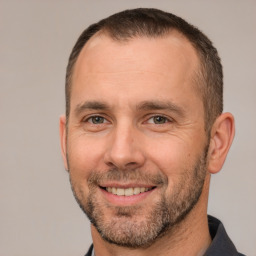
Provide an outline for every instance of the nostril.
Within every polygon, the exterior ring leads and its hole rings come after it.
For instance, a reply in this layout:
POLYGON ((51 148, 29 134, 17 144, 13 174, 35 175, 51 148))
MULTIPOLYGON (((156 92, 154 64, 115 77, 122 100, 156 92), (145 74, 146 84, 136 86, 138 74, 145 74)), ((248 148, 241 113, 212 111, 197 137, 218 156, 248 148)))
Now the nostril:
POLYGON ((135 162, 129 162, 131 163, 127 163, 126 166, 128 167, 133 166, 138 164, 135 162))
POLYGON ((108 161, 109 162, 105 162, 107 163, 105 164, 111 168, 116 168, 116 164, 115 166, 112 162, 108 161))

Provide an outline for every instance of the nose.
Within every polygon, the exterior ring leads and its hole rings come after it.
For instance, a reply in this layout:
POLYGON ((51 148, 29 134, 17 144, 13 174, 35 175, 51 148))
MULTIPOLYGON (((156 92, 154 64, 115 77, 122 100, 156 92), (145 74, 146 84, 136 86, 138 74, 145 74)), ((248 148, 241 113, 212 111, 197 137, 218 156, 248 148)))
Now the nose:
POLYGON ((140 136, 139 131, 136 131, 136 129, 130 126, 124 125, 123 126, 119 125, 112 132, 108 141, 107 149, 104 156, 104 160, 105 164, 113 168, 114 167, 119 169, 136 168, 141 167, 145 161, 145 157, 143 151, 141 150, 143 147, 140 142, 140 136))

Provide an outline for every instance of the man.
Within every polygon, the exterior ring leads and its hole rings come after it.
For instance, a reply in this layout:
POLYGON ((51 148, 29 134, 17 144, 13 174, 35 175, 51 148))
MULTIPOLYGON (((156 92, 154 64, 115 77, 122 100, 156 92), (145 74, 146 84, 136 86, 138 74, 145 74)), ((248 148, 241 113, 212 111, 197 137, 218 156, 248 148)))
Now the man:
POLYGON ((207 204, 211 174, 219 172, 224 162, 234 135, 234 119, 230 113, 222 113, 222 67, 216 50, 209 39, 197 29, 177 16, 154 9, 135 9, 118 13, 91 26, 83 32, 73 49, 68 64, 66 78, 66 115, 60 118, 60 127, 62 150, 65 166, 69 173, 72 189, 77 202, 90 220, 93 244, 86 255, 107 256, 114 255, 240 255, 226 233, 220 221, 207 215, 207 204))

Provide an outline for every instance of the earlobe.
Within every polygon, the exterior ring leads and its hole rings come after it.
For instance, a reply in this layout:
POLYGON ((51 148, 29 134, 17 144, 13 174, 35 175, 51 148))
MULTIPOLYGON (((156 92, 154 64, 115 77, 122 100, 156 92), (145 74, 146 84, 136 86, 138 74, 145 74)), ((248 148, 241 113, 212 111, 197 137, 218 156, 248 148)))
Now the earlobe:
POLYGON ((67 169, 68 171, 68 167, 66 155, 67 151, 66 153, 66 140, 67 142, 66 133, 66 119, 65 115, 63 115, 60 117, 59 124, 60 137, 61 147, 62 156, 64 163, 66 171, 67 169))
POLYGON ((235 132, 234 118, 232 114, 230 113, 222 113, 216 120, 212 128, 211 132, 211 136, 209 148, 208 153, 208 171, 213 174, 219 172, 221 169, 225 161, 228 152, 233 140, 235 132))

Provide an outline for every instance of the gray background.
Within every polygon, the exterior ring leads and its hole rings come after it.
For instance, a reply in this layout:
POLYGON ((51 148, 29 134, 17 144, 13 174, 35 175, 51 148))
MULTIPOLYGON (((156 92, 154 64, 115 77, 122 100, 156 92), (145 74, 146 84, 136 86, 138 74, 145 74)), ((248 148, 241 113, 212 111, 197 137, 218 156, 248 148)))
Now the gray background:
POLYGON ((64 111, 64 77, 68 56, 75 41, 84 28, 100 19, 123 9, 137 7, 156 7, 179 15, 200 28, 212 39, 222 58, 225 77, 225 110, 233 113, 236 118, 236 137, 228 158, 222 171, 212 177, 209 205, 209 213, 218 217, 224 222, 227 231, 239 250, 248 255, 256 256, 256 184, 256 140, 255 136, 256 126, 256 74, 256 1, 245 0, 193 1, 148 1, 94 1, 62 0, 56 1, 0 0, 0 41, 1 45, 0 58, 1 65, 0 96, 0 173, 0 256, 83 256, 91 241, 88 221, 77 205, 70 190, 68 176, 64 169, 60 153, 58 129, 58 118, 64 111))

